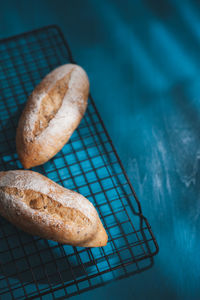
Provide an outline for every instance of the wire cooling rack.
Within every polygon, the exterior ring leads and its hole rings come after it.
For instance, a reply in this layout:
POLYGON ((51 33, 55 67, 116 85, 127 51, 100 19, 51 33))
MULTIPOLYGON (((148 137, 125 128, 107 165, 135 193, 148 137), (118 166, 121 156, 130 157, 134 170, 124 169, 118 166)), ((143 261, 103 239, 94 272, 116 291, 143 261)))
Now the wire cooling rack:
MULTIPOLYGON (((158 246, 147 220, 142 214, 141 207, 113 145, 96 108, 93 100, 90 95, 87 112, 78 128, 74 133, 70 140, 58 154, 46 164, 34 169, 67 188, 75 190, 81 193, 91 201, 97 209, 109 237, 108 246, 101 248, 85 248, 63 245, 26 234, 0 218, 0 294, 3 299, 57 299, 69 297, 103 284, 114 278, 118 279, 151 267, 154 255, 158 252, 158 246)), ((0 170, 18 169, 22 168, 17 156, 15 146, 15 135, 17 123, 28 95, 46 74, 59 65, 70 62, 74 62, 68 45, 64 39, 60 29, 56 26, 50 26, 0 41, 0 170)))

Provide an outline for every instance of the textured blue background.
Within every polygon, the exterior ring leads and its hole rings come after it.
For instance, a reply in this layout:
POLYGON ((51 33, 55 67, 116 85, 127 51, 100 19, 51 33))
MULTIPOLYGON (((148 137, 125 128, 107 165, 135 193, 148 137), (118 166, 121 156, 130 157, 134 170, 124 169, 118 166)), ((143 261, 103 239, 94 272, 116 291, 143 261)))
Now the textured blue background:
POLYGON ((200 6, 197 1, 159 0, 128 1, 122 0, 87 0, 83 1, 45 0, 25 1, 8 0, 0 2, 0 37, 2 38, 43 26, 54 23, 59 25, 70 43, 75 58, 88 72, 91 83, 91 90, 99 110, 141 202, 144 213, 148 218, 160 246, 160 251, 155 260, 155 265, 148 271, 83 294, 75 298, 80 299, 152 299, 200 299, 200 244, 199 240, 200 224, 200 136, 199 132, 200 121, 200 6))

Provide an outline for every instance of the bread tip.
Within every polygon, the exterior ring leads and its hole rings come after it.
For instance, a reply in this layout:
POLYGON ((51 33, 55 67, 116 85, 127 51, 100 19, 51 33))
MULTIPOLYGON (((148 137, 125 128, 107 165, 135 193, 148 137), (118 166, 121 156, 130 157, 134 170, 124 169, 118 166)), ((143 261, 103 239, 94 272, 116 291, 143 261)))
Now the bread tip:
POLYGON ((30 169, 31 168, 30 164, 24 161, 19 158, 20 162, 22 165, 24 169, 30 169))
POLYGON ((37 166, 35 165, 30 163, 30 162, 23 160, 19 158, 20 161, 24 169, 27 170, 32 169, 30 168, 37 166))
POLYGON ((104 229, 103 225, 100 220, 99 228, 98 232, 97 232, 92 240, 88 241, 87 241, 82 245, 79 246, 88 247, 103 247, 107 245, 108 240, 108 236, 105 229, 104 229))

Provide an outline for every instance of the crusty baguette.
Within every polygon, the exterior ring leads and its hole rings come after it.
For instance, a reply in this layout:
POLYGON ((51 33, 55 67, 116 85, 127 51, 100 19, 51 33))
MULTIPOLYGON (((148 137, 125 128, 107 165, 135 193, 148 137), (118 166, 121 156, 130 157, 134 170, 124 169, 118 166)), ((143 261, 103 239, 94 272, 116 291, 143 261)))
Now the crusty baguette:
POLYGON ((35 89, 29 97, 24 110, 20 118, 18 125, 16 137, 16 145, 19 158, 23 166, 27 169, 45 163, 55 155, 64 145, 68 141, 72 134, 79 124, 87 107, 87 102, 89 90, 89 83, 88 78, 84 70, 79 66, 72 64, 66 64, 57 68, 47 75, 35 89))
POLYGON ((53 240, 61 243, 85 247, 98 247, 107 245, 107 234, 101 222, 97 212, 92 203, 80 194, 62 187, 41 174, 31 171, 26 171, 19 170, 15 171, 0 172, 0 214, 12 223, 23 230, 31 234, 40 236, 40 237, 53 240))

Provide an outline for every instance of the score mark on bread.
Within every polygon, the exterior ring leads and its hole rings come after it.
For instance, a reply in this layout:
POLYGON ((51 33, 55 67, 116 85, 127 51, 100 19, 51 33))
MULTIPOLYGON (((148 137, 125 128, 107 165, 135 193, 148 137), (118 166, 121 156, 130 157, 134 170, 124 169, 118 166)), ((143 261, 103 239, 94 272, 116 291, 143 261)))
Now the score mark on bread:
MULTIPOLYGON (((33 134, 35 137, 39 135, 49 124, 50 120, 54 117, 60 108, 62 104, 65 93, 66 94, 68 87, 68 82, 73 69, 71 69, 71 71, 65 76, 61 79, 57 81, 56 82, 55 84, 50 90, 46 96, 44 96, 43 100, 42 100, 38 114, 37 120, 35 123, 33 134)), ((34 94, 38 92, 37 89, 32 96, 33 98, 34 94)))

